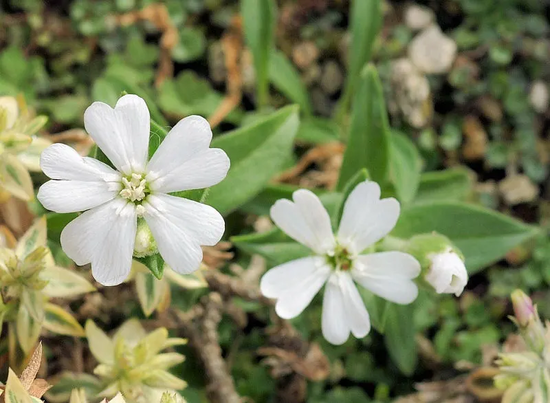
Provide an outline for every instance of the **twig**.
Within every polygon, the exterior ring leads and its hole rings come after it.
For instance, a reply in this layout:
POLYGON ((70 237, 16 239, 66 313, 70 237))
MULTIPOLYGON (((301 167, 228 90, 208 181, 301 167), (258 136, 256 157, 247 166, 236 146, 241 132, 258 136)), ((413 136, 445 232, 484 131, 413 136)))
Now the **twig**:
POLYGON ((214 270, 204 270, 204 277, 211 289, 219 293, 226 298, 237 296, 249 301, 259 302, 268 306, 273 306, 273 301, 263 296, 258 288, 249 285, 237 278, 229 276, 214 270))
POLYGON ((236 391, 234 383, 223 357, 221 348, 219 344, 217 328, 221 318, 221 311, 223 306, 220 294, 213 292, 208 295, 203 303, 203 308, 195 310, 192 315, 185 313, 175 312, 183 323, 183 328, 184 336, 188 338, 189 342, 202 362, 206 373, 207 382, 206 389, 208 400, 214 403, 241 403, 242 400, 236 391))
POLYGON ((240 64, 240 58, 243 50, 242 23, 240 17, 235 17, 228 31, 224 33, 221 42, 224 54, 227 77, 226 82, 227 94, 218 107, 208 119, 212 128, 218 125, 233 109, 239 105, 242 97, 242 80, 240 64))

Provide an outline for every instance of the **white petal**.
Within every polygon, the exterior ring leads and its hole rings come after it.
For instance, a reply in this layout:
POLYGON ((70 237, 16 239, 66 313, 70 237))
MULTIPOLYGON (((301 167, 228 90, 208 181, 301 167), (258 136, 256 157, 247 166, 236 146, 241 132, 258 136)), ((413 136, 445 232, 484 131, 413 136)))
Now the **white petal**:
POLYGON ((118 192, 117 188, 113 189, 108 183, 104 182, 63 181, 57 180, 50 180, 41 186, 37 195, 37 198, 46 209, 59 213, 80 212, 98 206, 115 198, 118 192))
POLYGON ((280 199, 271 207, 270 214, 272 219, 278 227, 295 240, 307 246, 318 254, 323 254, 330 253, 334 250, 335 242, 328 213, 317 196, 309 190, 301 189, 293 193, 293 202, 286 199, 280 199))
POLYGON ((298 316, 308 305, 326 281, 331 271, 324 258, 320 257, 307 257, 288 262, 278 266, 270 270, 262 277, 260 285, 262 293, 265 297, 277 299, 276 308, 276 312, 281 318, 288 319, 298 316))
POLYGON ((347 247, 353 253, 359 254, 367 247, 375 243, 389 233, 395 225, 399 216, 400 209, 398 201, 393 198, 388 198, 380 200, 380 186, 376 183, 369 180, 359 184, 351 193, 346 201, 337 237, 340 244, 347 247))
POLYGON ((67 225, 61 233, 61 245, 66 254, 79 265, 91 263, 93 276, 100 283, 107 286, 120 284, 130 273, 135 238, 137 226, 137 218, 134 205, 118 198, 85 212, 67 225))
POLYGON ((120 174, 105 164, 92 158, 82 157, 74 149, 67 145, 63 144, 53 144, 45 149, 41 155, 41 160, 40 164, 43 171, 49 178, 54 179, 88 181, 120 181, 120 174))
POLYGON ((343 294, 344 303, 346 308, 346 316, 350 330, 355 337, 360 338, 365 337, 370 331, 370 318, 363 301, 356 286, 353 282, 351 275, 347 273, 339 273, 340 281, 340 289, 343 294))
POLYGON ((143 172, 147 161, 150 127, 150 117, 148 108, 144 100, 136 95, 125 95, 119 99, 114 109, 102 102, 95 102, 85 111, 84 122, 86 130, 117 169, 127 174, 134 172, 143 172))
POLYGON ((144 217, 157 243, 158 249, 162 257, 172 269, 181 274, 188 274, 198 269, 203 255, 201 245, 207 245, 211 246, 217 244, 223 235, 225 228, 225 223, 222 216, 212 207, 189 200, 168 195, 159 194, 149 196, 143 205, 146 210, 144 217))
POLYGON ((408 254, 396 251, 390 251, 358 256, 354 263, 351 273, 354 280, 362 286, 377 295, 387 300, 400 304, 408 304, 415 300, 418 294, 418 289, 413 279, 420 274, 420 264, 415 258, 408 254))
POLYGON ((322 315, 322 333, 326 340, 335 345, 340 345, 346 342, 349 336, 351 330, 346 317, 346 307, 344 302, 343 293, 340 287, 338 275, 334 273, 330 277, 326 285, 323 302, 322 315))
POLYGON ((148 172, 147 178, 153 190, 165 193, 184 190, 200 189, 215 185, 225 178, 230 165, 229 159, 224 151, 220 149, 210 149, 209 147, 212 137, 212 133, 208 122, 202 117, 193 115, 180 120, 167 135, 151 159, 147 168, 148 172))
POLYGON ((370 331, 370 318, 360 295, 349 274, 344 272, 334 272, 330 277, 326 286, 323 304, 322 325, 323 336, 330 342, 337 345, 342 344, 348 339, 350 330, 355 337, 361 338, 366 336, 370 331))

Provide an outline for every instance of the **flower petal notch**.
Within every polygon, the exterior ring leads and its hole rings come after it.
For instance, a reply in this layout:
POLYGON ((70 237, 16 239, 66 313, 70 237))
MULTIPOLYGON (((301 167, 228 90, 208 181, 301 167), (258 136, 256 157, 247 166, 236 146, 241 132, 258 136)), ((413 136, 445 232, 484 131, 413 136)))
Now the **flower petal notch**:
POLYGON ((410 254, 395 251, 374 253, 366 253, 393 229, 399 216, 399 204, 394 198, 380 199, 381 192, 378 183, 366 181, 356 186, 345 202, 341 223, 336 235, 332 232, 329 214, 314 193, 303 189, 295 191, 292 200, 279 200, 271 207, 271 218, 290 237, 311 249, 312 256, 288 262, 272 268, 262 277, 260 286, 264 296, 277 299, 275 310, 280 317, 287 319, 296 317, 305 309, 325 284, 322 319, 322 331, 326 340, 337 345, 345 343, 350 333, 359 338, 364 337, 370 332, 371 325, 369 315, 355 283, 386 299, 399 304, 408 304, 416 299, 419 290, 413 280, 420 274, 420 263, 410 254))
POLYGON ((91 263, 93 276, 100 283, 107 286, 119 285, 130 273, 135 247, 138 223, 149 227, 161 257, 176 271, 185 274, 197 270, 202 260, 201 246, 217 244, 225 231, 225 221, 213 207, 167 194, 173 192, 206 188, 224 180, 231 162, 223 150, 210 148, 212 133, 208 122, 200 116, 188 116, 174 126, 148 162, 150 115, 145 100, 135 95, 123 95, 113 109, 103 102, 94 102, 84 113, 84 123, 87 131, 112 164, 113 168, 93 158, 79 156, 77 152, 66 145, 54 144, 42 152, 41 167, 51 180, 42 185, 38 193, 38 200, 48 209, 59 213, 84 212, 66 226, 61 235, 61 242, 65 253, 79 265, 91 263))

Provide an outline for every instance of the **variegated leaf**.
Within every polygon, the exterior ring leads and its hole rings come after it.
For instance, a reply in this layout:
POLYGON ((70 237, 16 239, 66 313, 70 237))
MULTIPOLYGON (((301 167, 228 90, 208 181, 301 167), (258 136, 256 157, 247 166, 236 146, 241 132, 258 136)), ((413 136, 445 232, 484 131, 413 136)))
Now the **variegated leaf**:
POLYGON ((56 297, 65 298, 95 291, 96 289, 91 283, 74 271, 59 267, 54 266, 52 267, 48 267, 41 272, 40 278, 49 282, 42 291, 46 295, 50 297, 56 297))
POLYGON ((16 98, 9 96, 2 96, 0 99, 0 110, 2 110, 5 117, 4 125, 1 129, 3 130, 11 128, 15 123, 19 114, 19 110, 16 98))
POLYGON ((47 243, 47 226, 46 217, 42 216, 41 218, 37 219, 33 225, 27 230, 23 236, 19 239, 16 250, 16 253, 20 260, 23 260, 26 256, 37 248, 41 246, 46 247, 47 243))
POLYGON ((37 342, 41 331, 41 323, 34 319, 26 308, 24 304, 20 304, 17 315, 16 324, 16 331, 17 339, 23 351, 27 354, 33 349, 37 342))
POLYGON ((207 287, 208 285, 204 277, 201 269, 189 274, 180 274, 165 265, 164 275, 173 283, 183 288, 188 289, 198 289, 207 287))
POLYGON ((22 130, 25 134, 32 135, 39 131, 47 122, 48 121, 48 117, 44 115, 39 115, 26 124, 22 130))
POLYGON ((103 387, 103 384, 97 377, 83 373, 78 374, 70 372, 64 372, 58 377, 56 379, 55 385, 48 391, 46 395, 48 403, 65 403, 69 400, 72 390, 75 389, 84 390, 87 397, 92 398, 96 398, 103 387))
POLYGON ((165 292, 166 294, 167 283, 165 279, 159 280, 154 277, 150 272, 145 273, 143 272, 137 272, 135 275, 136 290, 141 307, 145 315, 149 316, 153 313, 160 303, 165 292))
POLYGON ((34 172, 41 172, 40 161, 40 156, 43 150, 48 147, 52 143, 50 141, 42 137, 33 137, 32 141, 28 147, 24 150, 18 153, 18 158, 21 162, 29 171, 34 172))
POLYGON ((5 394, 4 399, 5 403, 34 403, 30 395, 24 387, 16 375, 10 368, 5 389, 5 394))
POLYGON ((2 153, 2 160, 0 164, 0 186, 5 190, 17 198, 27 201, 32 200, 34 196, 33 186, 31 178, 28 172, 22 163, 17 158, 17 157, 8 153, 2 153))
POLYGON ((32 317, 34 319, 38 322, 42 322, 44 319, 44 298, 41 291, 32 290, 30 289, 24 288, 21 295, 21 299, 22 303, 26 308, 32 317))
POLYGON ((114 342, 90 319, 85 323, 85 331, 90 350, 98 362, 103 364, 112 365, 114 362, 114 342))
POLYGON ((79 337, 85 337, 85 331, 75 318, 70 314, 59 306, 49 303, 47 303, 45 307, 45 319, 43 323, 44 328, 55 333, 79 337))

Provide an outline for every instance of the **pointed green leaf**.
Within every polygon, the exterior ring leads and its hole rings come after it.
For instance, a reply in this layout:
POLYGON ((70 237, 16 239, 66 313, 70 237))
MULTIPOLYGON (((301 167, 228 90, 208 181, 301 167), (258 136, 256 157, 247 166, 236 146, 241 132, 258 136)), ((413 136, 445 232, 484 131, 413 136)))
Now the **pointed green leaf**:
POLYGON ((453 168, 441 171, 427 172, 421 175, 418 191, 414 201, 420 203, 438 201, 465 201, 472 191, 473 186, 471 176, 468 169, 462 167, 458 168, 453 168))
POLYGON ((293 145, 293 141, 299 125, 298 108, 294 106, 288 106, 252 124, 219 137, 213 140, 212 147, 224 149, 231 161, 231 167, 226 178, 220 183, 210 188, 207 202, 225 216, 255 196, 266 186, 270 179, 280 171, 284 163, 290 156, 293 145))
POLYGON ((391 143, 390 132, 382 88, 375 66, 369 65, 362 71, 360 81, 354 99, 352 110, 351 122, 347 145, 344 155, 337 189, 342 190, 348 181, 362 168, 366 168, 373 180, 381 184, 385 182, 388 176, 390 161, 390 147, 391 143))
POLYGON ((352 98, 355 90, 357 89, 360 73, 366 63, 370 60, 372 53, 374 44, 382 23, 382 0, 353 0, 351 6, 350 14, 351 18, 350 24, 351 40, 349 67, 344 93, 336 110, 336 114, 340 116, 346 113, 348 108, 349 102, 352 98))
POLYGON ((394 131, 391 137, 391 156, 390 177, 396 193, 397 197, 401 203, 408 204, 413 201, 417 192, 419 186, 422 163, 420 155, 414 143, 408 137, 401 133, 394 131))
POLYGON ((416 344, 416 333, 413 320, 414 314, 414 305, 404 305, 390 304, 387 309, 386 328, 385 326, 384 340, 390 356, 402 373, 408 376, 412 375, 416 367, 418 359, 418 354, 416 344))
POLYGON ((311 115, 312 111, 309 96, 307 89, 304 85, 300 75, 292 63, 288 60, 283 52, 276 50, 272 53, 270 58, 269 77, 274 87, 287 97, 292 101, 300 106, 302 112, 307 115, 311 115))
POLYGON ((438 201, 408 207, 403 210, 398 222, 391 235, 405 240, 415 235, 435 231, 448 237, 461 250, 465 257, 465 263, 469 272, 474 273, 504 257, 509 250, 540 233, 538 229, 495 211, 460 202, 438 201))
POLYGON ((268 96, 268 80, 270 56, 274 46, 275 23, 276 17, 276 5, 274 0, 241 0, 240 7, 244 25, 244 34, 245 40, 252 53, 256 77, 256 83, 258 103, 261 106, 266 105, 268 96))

